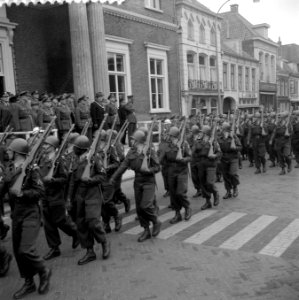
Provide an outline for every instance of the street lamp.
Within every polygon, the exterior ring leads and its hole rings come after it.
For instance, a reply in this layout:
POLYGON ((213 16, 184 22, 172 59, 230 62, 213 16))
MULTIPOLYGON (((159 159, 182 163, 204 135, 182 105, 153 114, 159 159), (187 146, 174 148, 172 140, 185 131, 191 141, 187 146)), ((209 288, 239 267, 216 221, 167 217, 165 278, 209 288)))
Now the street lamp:
MULTIPOLYGON (((218 16, 220 11, 223 6, 231 0, 227 0, 221 5, 216 14, 215 20, 216 19, 215 25, 216 35, 216 64, 217 88, 218 99, 219 113, 222 113, 221 97, 220 92, 220 82, 219 80, 220 76, 220 72, 219 63, 221 62, 220 58, 218 61, 218 53, 219 51, 217 33, 217 28, 218 16)), ((221 44, 221 31, 219 34, 220 42, 220 46, 221 44)), ((222 53, 219 53, 219 58, 221 54, 222 53)))

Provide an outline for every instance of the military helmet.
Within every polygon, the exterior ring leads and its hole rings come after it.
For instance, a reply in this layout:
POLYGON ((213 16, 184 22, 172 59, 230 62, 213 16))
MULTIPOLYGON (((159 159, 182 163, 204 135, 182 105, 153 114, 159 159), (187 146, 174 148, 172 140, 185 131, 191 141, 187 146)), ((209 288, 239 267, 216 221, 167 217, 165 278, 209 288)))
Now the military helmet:
POLYGON ((140 130, 144 132, 145 136, 147 136, 148 132, 148 128, 144 127, 141 127, 137 129, 140 130))
POLYGON ((90 146, 90 142, 88 138, 84 135, 80 135, 75 139, 74 143, 74 147, 75 147, 82 150, 87 150, 90 146))
POLYGON ((10 150, 17 153, 24 155, 27 155, 29 151, 29 146, 26 140, 21 138, 17 138, 13 140, 8 147, 8 150, 10 150))
POLYGON ((52 135, 53 136, 48 136, 45 141, 45 142, 43 143, 48 144, 54 147, 55 148, 57 148, 59 146, 59 142, 58 138, 52 135))
POLYGON ((109 129, 106 131, 107 139, 108 137, 111 133, 112 131, 112 139, 116 137, 117 135, 117 131, 115 130, 109 129))
POLYGON ((199 132, 199 127, 197 125, 193 125, 191 128, 191 132, 194 134, 198 134, 199 132))
POLYGON ((270 112, 270 117, 275 117, 276 115, 276 113, 274 112, 270 112))
POLYGON ((76 139, 76 138, 80 136, 80 134, 76 132, 74 132, 70 134, 68 140, 69 143, 72 144, 73 144, 76 139))
POLYGON ((227 122, 223 122, 222 125, 222 129, 225 130, 230 130, 231 127, 229 123, 227 122))
POLYGON ((169 125, 172 124, 170 119, 165 119, 164 122, 165 125, 169 125))
POLYGON ((202 128, 202 132, 205 134, 210 134, 211 132, 211 127, 208 125, 204 125, 202 128))
POLYGON ((255 112, 254 115, 255 118, 260 118, 261 116, 262 115, 258 112, 255 112))
POLYGON ((144 142, 145 140, 145 133, 143 131, 138 129, 138 130, 135 131, 132 137, 132 139, 133 139, 137 142, 144 142))
POLYGON ((288 111, 283 111, 285 112, 280 113, 280 115, 283 119, 284 118, 288 117, 289 113, 288 111))
POLYGON ((106 140, 107 134, 105 130, 101 130, 100 136, 100 140, 106 140))
POLYGON ((169 131, 169 136, 175 137, 175 138, 179 137, 180 132, 178 128, 175 126, 174 126, 170 128, 169 131))

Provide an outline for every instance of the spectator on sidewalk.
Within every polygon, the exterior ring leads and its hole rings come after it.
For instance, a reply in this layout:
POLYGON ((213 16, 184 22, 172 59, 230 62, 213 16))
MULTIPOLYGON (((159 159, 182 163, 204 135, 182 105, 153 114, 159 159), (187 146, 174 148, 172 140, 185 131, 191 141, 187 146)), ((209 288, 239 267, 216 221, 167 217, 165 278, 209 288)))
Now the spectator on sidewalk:
POLYGON ((132 146, 134 142, 133 142, 132 138, 131 138, 136 130, 137 126, 137 119, 135 114, 135 110, 133 107, 133 101, 134 103, 133 95, 129 95, 127 96, 128 100, 127 104, 125 104, 126 114, 127 112, 127 117, 126 117, 129 123, 128 128, 128 136, 129 144, 130 148, 132 146))
POLYGON ((90 108, 90 113, 93 125, 92 131, 94 132, 95 131, 99 128, 104 118, 105 110, 104 101, 104 95, 102 92, 98 92, 95 96, 95 101, 91 103, 90 108))

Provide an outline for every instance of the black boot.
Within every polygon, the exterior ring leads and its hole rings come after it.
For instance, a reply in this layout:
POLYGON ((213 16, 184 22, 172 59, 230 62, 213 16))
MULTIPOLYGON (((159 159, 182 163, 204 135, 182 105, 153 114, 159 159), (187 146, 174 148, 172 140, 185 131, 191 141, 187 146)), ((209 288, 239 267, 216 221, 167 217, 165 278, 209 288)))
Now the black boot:
POLYGON ((115 219, 115 230, 116 232, 120 231, 120 230, 122 226, 122 220, 121 216, 117 215, 119 216, 117 216, 113 219, 115 219))
POLYGON ((49 252, 43 257, 44 260, 48 260, 52 259, 61 255, 60 249, 57 247, 53 248, 51 248, 49 252))
POLYGON ((214 206, 218 206, 219 204, 219 195, 218 191, 213 194, 214 198, 214 206))
POLYGON ((266 165, 263 165, 262 168, 262 172, 264 173, 268 172, 267 171, 266 165))
POLYGON ((290 162, 289 160, 287 164, 288 166, 287 171, 289 174, 292 170, 292 164, 291 159, 290 162))
POLYGON ((152 235, 154 237, 155 237, 160 233, 161 229, 162 222, 157 219, 156 223, 153 224, 152 235))
POLYGON ((170 192, 168 191, 167 190, 163 196, 165 198, 170 196, 170 192))
POLYGON ((212 208, 212 206, 210 198, 206 198, 206 202, 201 208, 201 210, 205 210, 211 208, 212 208))
POLYGON ((238 189, 239 188, 235 187, 233 189, 233 195, 231 196, 236 197, 238 196, 238 189))
POLYGON ((3 224, 3 227, 1 229, 1 233, 0 238, 1 240, 5 239, 5 236, 6 238, 8 232, 10 228, 10 226, 6 224, 3 224))
POLYGON ((260 168, 257 168, 255 172, 253 173, 256 174, 261 174, 261 172, 260 168))
POLYGON ((110 241, 106 240, 106 241, 102 243, 102 258, 104 259, 108 259, 110 255, 110 241))
POLYGON ((128 213, 129 212, 131 208, 131 204, 130 199, 126 199, 124 202, 124 204, 125 212, 128 213))
POLYGON ((104 223, 104 229, 106 233, 107 234, 112 232, 112 230, 110 226, 110 225, 109 221, 108 223, 104 223))
POLYGON ((192 215, 192 209, 190 207, 186 207, 188 208, 185 208, 185 214, 184 218, 186 221, 190 220, 190 219, 192 215))
POLYGON ((89 248, 84 256, 78 261, 78 265, 83 265, 88 263, 89 262, 96 260, 96 255, 93 249, 94 248, 89 248))
POLYGON ((13 296, 14 299, 20 299, 31 293, 35 292, 36 290, 36 286, 34 282, 33 278, 26 278, 25 281, 24 285, 21 288, 21 289, 16 292, 13 296))
POLYGON ((174 219, 173 217, 170 221, 171 224, 175 224, 181 221, 182 221, 182 217, 180 213, 180 211, 176 211, 176 213, 174 217, 174 219))
POLYGON ((286 174, 285 169, 286 168, 282 168, 281 173, 280 171, 279 175, 285 175, 286 174))
POLYGON ((147 226, 146 228, 145 226, 144 231, 140 236, 139 235, 138 242, 144 242, 146 240, 151 238, 151 233, 149 228, 147 226))
POLYGON ((48 292, 50 283, 50 278, 52 274, 52 273, 51 269, 47 268, 46 268, 40 273, 39 274, 40 280, 40 284, 38 289, 38 293, 41 294, 46 294, 48 292))
POLYGON ((227 190, 226 194, 223 196, 223 199, 228 199, 232 197, 232 195, 231 190, 227 190))
POLYGON ((72 249, 76 249, 79 245, 80 243, 79 238, 77 233, 73 236, 72 245, 72 249))
POLYGON ((11 260, 12 260, 12 255, 8 253, 6 253, 3 258, 2 267, 1 265, 0 272, 0 277, 4 277, 7 273, 9 269, 11 260))

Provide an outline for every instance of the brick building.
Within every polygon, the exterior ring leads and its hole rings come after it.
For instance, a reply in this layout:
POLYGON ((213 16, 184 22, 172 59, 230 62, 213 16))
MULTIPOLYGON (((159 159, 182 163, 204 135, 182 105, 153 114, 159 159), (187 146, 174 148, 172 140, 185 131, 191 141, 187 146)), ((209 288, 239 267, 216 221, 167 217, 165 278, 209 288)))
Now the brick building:
POLYGON ((7 39, 4 53, 10 63, 9 67, 1 68, 5 71, 2 89, 12 92, 24 90, 36 90, 57 93, 74 92, 78 98, 84 94, 93 99, 95 91, 103 91, 107 97, 109 93, 114 93, 118 100, 125 98, 130 94, 134 94, 136 110, 141 119, 149 119, 151 114, 159 114, 180 113, 180 93, 178 56, 176 44, 177 40, 177 30, 174 0, 154 1, 127 0, 121 5, 102 5, 98 3, 53 5, 49 4, 38 5, 2 7, 0 17, 3 21, 0 25, 0 30, 5 22, 7 39))

